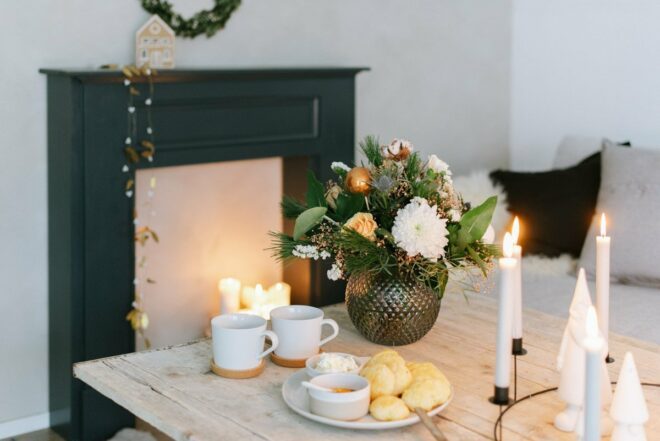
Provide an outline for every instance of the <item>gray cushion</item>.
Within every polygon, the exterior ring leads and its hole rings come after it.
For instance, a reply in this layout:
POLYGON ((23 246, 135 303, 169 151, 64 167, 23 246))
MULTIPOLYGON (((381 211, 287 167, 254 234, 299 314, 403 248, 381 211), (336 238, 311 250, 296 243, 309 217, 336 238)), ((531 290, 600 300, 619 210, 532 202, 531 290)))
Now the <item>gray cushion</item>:
POLYGON ((557 149, 554 160, 553 168, 558 169, 567 168, 576 165, 584 159, 601 150, 603 143, 603 139, 601 138, 568 135, 562 139, 557 149))
POLYGON ((586 239, 580 258, 580 264, 592 277, 595 271, 596 237, 599 227, 599 214, 604 211, 608 219, 608 235, 612 237, 611 254, 611 275, 613 280, 626 284, 660 287, 660 150, 634 149, 624 149, 607 144, 603 148, 601 182, 598 199, 597 212, 586 239))

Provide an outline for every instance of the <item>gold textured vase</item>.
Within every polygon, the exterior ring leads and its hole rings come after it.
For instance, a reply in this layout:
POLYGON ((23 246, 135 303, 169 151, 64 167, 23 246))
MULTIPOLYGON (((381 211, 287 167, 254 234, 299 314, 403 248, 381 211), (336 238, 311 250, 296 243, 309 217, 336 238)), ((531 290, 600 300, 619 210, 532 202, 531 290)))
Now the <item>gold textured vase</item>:
POLYGON ((404 345, 412 343, 420 339, 429 332, 435 323, 440 309, 440 299, 434 291, 412 279, 408 279, 384 275, 373 275, 365 273, 350 275, 346 290, 346 302, 349 315, 356 328, 370 341, 384 345, 404 345))

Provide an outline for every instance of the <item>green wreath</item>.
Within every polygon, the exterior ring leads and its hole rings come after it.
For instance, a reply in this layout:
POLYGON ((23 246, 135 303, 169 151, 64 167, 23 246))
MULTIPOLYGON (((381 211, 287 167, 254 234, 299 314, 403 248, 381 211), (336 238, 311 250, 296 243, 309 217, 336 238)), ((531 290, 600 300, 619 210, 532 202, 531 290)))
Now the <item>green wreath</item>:
POLYGON ((201 34, 205 34, 210 37, 223 28, 233 12, 237 9, 242 0, 214 0, 215 6, 209 10, 203 10, 196 13, 189 19, 185 19, 179 14, 174 11, 172 4, 165 0, 141 0, 142 6, 148 12, 159 15, 174 31, 176 35, 189 38, 193 38, 201 34))

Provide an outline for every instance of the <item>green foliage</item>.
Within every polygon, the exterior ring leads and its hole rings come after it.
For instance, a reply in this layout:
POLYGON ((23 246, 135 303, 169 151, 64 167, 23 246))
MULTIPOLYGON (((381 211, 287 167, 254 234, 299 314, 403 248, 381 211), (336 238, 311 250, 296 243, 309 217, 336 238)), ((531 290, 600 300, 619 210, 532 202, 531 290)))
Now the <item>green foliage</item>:
POLYGON ((409 157, 406 163, 404 172, 407 179, 412 183, 420 177, 422 169, 422 163, 417 152, 413 152, 409 157))
POLYGON ((497 196, 492 196, 479 206, 473 208, 463 215, 459 223, 461 227, 458 233, 457 242, 457 248, 462 249, 468 245, 482 238, 488 227, 492 218, 493 213, 497 203, 497 196))
POLYGON ((296 240, 300 239, 306 233, 320 223, 323 219, 327 211, 327 207, 313 207, 302 212, 295 221, 293 239, 296 240))
POLYGON ((342 223, 346 222, 351 217, 362 210, 364 206, 365 200, 363 196, 358 194, 351 194, 341 193, 336 200, 336 214, 335 218, 342 223))
POLYGON ((215 0, 213 8, 206 10, 202 10, 187 18, 174 11, 171 3, 165 0, 141 0, 142 6, 149 13, 159 15, 174 31, 179 36, 189 38, 193 38, 201 34, 205 34, 210 37, 223 28, 230 17, 240 4, 242 0, 215 0))
POLYGON ((368 272, 379 273, 384 272, 392 275, 396 268, 396 261, 388 249, 366 238, 355 231, 348 229, 344 229, 339 235, 337 239, 337 244, 344 252, 344 270, 350 273, 361 273, 368 272))
POLYGON ((376 167, 380 167, 383 163, 384 158, 383 158, 379 142, 377 138, 371 135, 367 135, 363 141, 358 144, 365 155, 370 164, 376 167))
POLYGON ((306 202, 308 207, 327 207, 327 202, 325 198, 325 192, 322 183, 318 181, 313 171, 309 170, 307 174, 307 184, 308 186, 306 194, 306 202))
POLYGON ((296 199, 290 196, 285 195, 282 200, 280 204, 283 216, 288 219, 295 219, 307 209, 307 207, 296 199))
POLYGON ((285 261, 294 257, 292 253, 296 245, 300 244, 304 244, 304 242, 294 240, 292 237, 283 233, 275 232, 269 232, 269 234, 272 238, 272 246, 267 249, 271 251, 271 256, 280 261, 285 261))

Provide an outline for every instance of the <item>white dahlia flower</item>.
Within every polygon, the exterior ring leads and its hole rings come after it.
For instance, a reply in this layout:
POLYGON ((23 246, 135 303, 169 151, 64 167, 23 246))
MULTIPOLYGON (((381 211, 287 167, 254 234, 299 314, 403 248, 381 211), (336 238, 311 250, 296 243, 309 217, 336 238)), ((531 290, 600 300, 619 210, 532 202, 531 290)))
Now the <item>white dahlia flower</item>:
POLYGON ((428 157, 427 167, 437 173, 442 173, 444 172, 447 176, 451 176, 452 173, 449 169, 449 165, 434 154, 433 154, 428 157))
POLYGON ((445 255, 445 247, 448 243, 446 224, 447 220, 439 217, 436 206, 430 206, 427 200, 416 196, 408 205, 398 211, 392 229, 392 234, 398 246, 405 250, 410 258, 420 254, 424 257, 435 261, 445 255))

